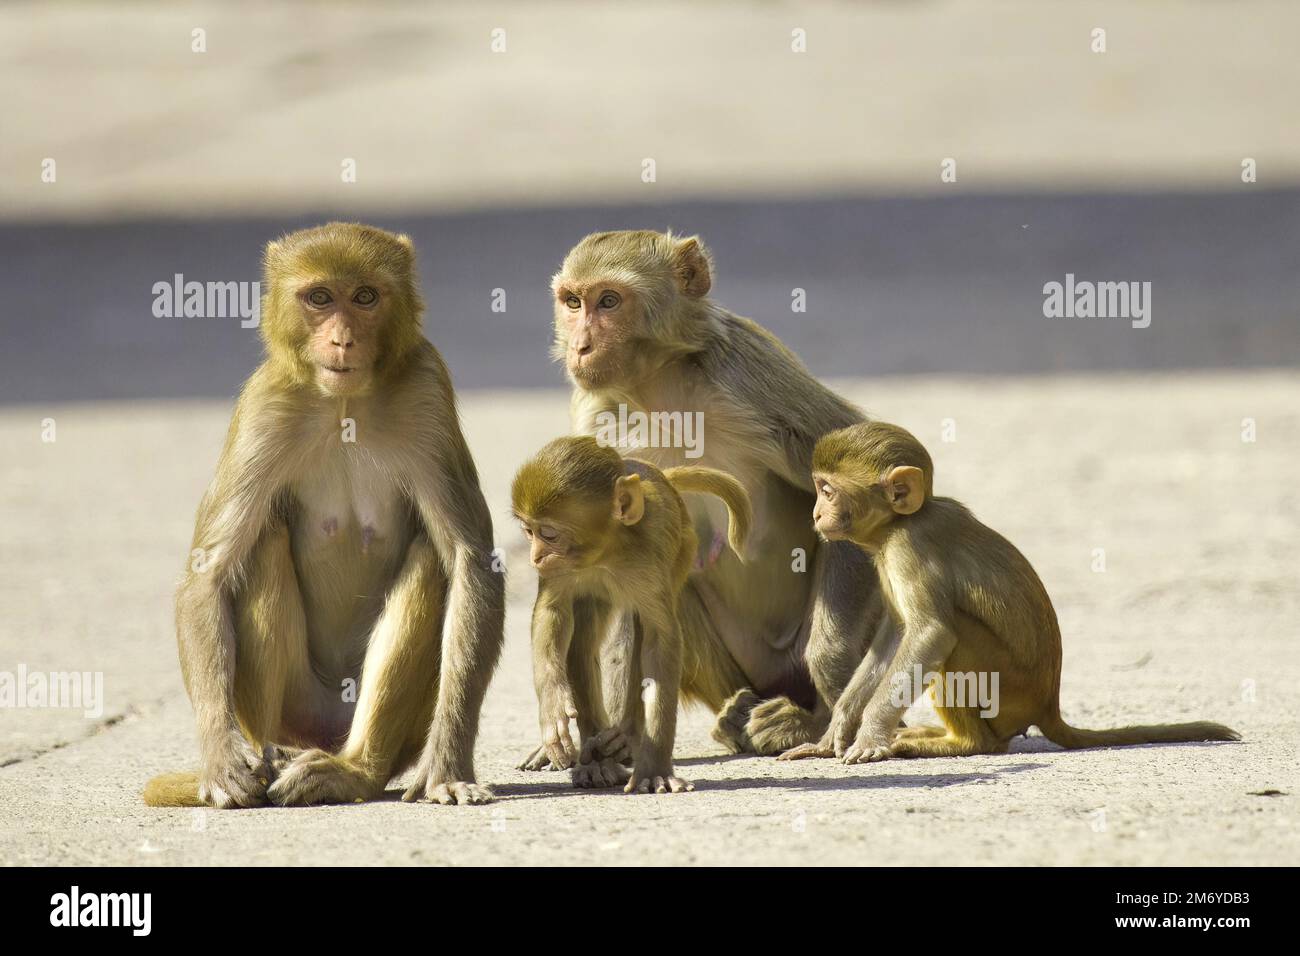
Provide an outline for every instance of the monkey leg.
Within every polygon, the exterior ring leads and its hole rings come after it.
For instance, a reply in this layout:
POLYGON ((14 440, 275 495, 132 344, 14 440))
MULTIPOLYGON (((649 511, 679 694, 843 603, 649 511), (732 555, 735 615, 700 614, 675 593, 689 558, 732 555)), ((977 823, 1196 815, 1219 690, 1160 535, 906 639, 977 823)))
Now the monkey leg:
POLYGON ((980 715, 977 708, 935 707, 947 730, 936 728, 909 728, 899 733, 889 750, 890 757, 913 758, 960 756, 982 754, 1005 753, 1008 748, 1008 741, 999 738, 980 715), (909 735, 909 731, 916 731, 916 735, 909 735), (920 731, 934 732, 922 735, 920 731))
MULTIPOLYGON (((374 626, 362 670, 358 700, 347 740, 336 756, 321 750, 308 750, 290 763, 267 792, 274 802, 281 805, 354 802, 370 799, 381 793, 389 780, 410 765, 419 755, 432 720, 439 679, 441 643, 440 635, 445 597, 445 581, 436 552, 426 538, 419 534, 410 544, 404 564, 374 626)), ((465 802, 476 802, 469 793, 465 802)))
POLYGON ((926 726, 908 727, 899 728, 895 736, 895 741, 926 739, 946 736, 948 732, 947 727, 926 726))
MULTIPOLYGON (((607 604, 584 600, 575 603, 574 637, 570 645, 568 666, 581 743, 579 758, 571 773, 572 781, 577 788, 608 788, 626 783, 630 775, 623 762, 631 759, 631 732, 618 723, 612 725, 602 690, 602 649, 613 617, 607 604)), ((625 686, 616 698, 621 712, 627 691, 625 686)), ((614 666, 621 671, 626 665, 616 659, 614 666)), ((611 683, 628 683, 624 675, 611 683)))
POLYGON ((305 613, 292 554, 289 530, 281 520, 266 528, 251 557, 248 579, 233 604, 236 639, 235 711, 242 730, 252 744, 259 747, 282 742, 282 722, 286 697, 299 690, 300 678, 310 674, 305 613))

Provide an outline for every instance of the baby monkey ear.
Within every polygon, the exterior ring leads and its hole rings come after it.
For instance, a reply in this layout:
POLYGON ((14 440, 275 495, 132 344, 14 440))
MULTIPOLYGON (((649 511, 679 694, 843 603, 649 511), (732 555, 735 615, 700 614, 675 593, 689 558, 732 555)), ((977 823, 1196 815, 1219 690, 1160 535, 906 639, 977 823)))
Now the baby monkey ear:
POLYGON ((644 515, 644 495, 639 475, 627 475, 617 479, 615 486, 615 496, 614 509, 615 517, 625 525, 631 526, 639 522, 644 515))
POLYGON ((919 468, 912 466, 895 466, 885 477, 883 484, 892 509, 898 514, 909 515, 917 511, 925 501, 924 472, 919 468))

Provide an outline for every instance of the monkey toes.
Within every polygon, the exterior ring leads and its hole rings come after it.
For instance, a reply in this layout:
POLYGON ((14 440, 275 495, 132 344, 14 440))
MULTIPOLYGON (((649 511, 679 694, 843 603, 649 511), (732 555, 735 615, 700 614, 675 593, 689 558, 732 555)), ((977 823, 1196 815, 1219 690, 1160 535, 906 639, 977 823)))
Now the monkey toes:
POLYGON ((723 705, 719 712, 711 735, 713 739, 735 754, 754 752, 753 744, 746 730, 746 726, 755 707, 760 704, 761 699, 753 690, 746 688, 735 693, 723 705))
POLYGON ((753 709, 746 727, 746 732, 752 744, 753 752, 765 755, 779 754, 818 737, 821 731, 813 714, 784 696, 762 702, 753 709))
POLYGON ((351 763, 321 750, 309 750, 301 753, 287 765, 267 791, 267 795, 273 803, 284 806, 347 803, 364 801, 374 796, 379 789, 369 777, 351 763))

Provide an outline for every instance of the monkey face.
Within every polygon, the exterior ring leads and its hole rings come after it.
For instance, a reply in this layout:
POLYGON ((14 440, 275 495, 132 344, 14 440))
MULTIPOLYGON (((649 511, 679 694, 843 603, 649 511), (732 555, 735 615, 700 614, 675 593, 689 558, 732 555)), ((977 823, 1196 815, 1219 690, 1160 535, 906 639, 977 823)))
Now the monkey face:
POLYGON ((636 296, 629 288, 609 281, 574 281, 561 277, 556 284, 556 315, 557 345, 563 346, 566 369, 574 382, 585 389, 628 382, 638 365, 632 344, 642 318, 636 296))
POLYGON ((848 538, 853 522, 848 494, 836 485, 828 476, 818 474, 813 476, 817 494, 813 515, 815 529, 825 540, 844 540, 848 538))
POLYGON ((520 515, 519 519, 523 533, 530 543, 530 561, 541 577, 546 577, 579 569, 581 549, 572 530, 564 525, 548 519, 520 515))
POLYGON ((363 280, 352 282, 325 280, 306 284, 297 290, 297 299, 308 331, 306 349, 308 361, 314 369, 316 382, 321 391, 330 396, 345 396, 366 393, 371 383, 378 351, 379 329, 383 318, 384 295, 379 285, 363 280))
POLYGON ((886 525, 890 523, 895 515, 883 493, 872 487, 864 489, 845 481, 839 476, 818 475, 813 476, 818 496, 814 509, 814 525, 819 534, 826 540, 850 540, 864 546, 872 544, 886 525))

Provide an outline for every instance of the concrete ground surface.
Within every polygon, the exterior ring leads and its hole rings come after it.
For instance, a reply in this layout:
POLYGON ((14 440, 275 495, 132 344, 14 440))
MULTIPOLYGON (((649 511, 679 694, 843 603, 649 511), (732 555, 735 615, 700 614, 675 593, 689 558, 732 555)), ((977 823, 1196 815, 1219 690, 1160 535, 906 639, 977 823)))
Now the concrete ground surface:
POLYGON ((228 812, 145 808, 139 791, 150 774, 197 765, 195 735, 175 656, 170 595, 188 545, 193 512, 217 456, 230 408, 225 402, 149 402, 0 409, 0 670, 103 672, 105 707, 95 720, 71 710, 6 710, 0 724, 0 860, 7 864, 968 864, 1279 864, 1300 862, 1300 666, 1298 650, 1300 495, 1293 480, 1300 437, 1300 376, 1288 371, 1003 378, 886 378, 833 383, 871 412, 909 427, 934 451, 938 492, 961 498, 1033 560, 1056 603, 1065 639, 1062 713, 1080 727, 1201 718, 1225 721, 1243 732, 1243 742, 1064 752, 1037 736, 1016 741, 1009 755, 845 766, 830 761, 788 763, 726 756, 709 738, 710 715, 688 710, 677 743, 678 766, 699 788, 689 795, 642 797, 574 791, 563 774, 527 774, 512 769, 538 737, 527 650, 527 621, 534 580, 507 514, 507 485, 520 461, 567 425, 563 390, 462 394, 465 425, 511 566, 506 652, 484 708, 476 765, 499 799, 486 808, 406 805, 391 799, 370 805, 228 812), (43 419, 54 419, 56 441, 42 442, 43 419))

